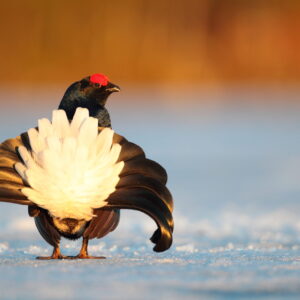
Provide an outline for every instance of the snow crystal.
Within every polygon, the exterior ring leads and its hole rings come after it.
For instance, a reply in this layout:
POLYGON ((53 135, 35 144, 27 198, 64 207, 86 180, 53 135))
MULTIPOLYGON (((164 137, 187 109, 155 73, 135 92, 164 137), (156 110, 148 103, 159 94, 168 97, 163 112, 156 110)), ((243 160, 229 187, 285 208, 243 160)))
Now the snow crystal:
POLYGON ((193 253, 198 252, 198 251, 193 244, 186 244, 188 245, 176 246, 176 251, 182 252, 186 252, 193 253))

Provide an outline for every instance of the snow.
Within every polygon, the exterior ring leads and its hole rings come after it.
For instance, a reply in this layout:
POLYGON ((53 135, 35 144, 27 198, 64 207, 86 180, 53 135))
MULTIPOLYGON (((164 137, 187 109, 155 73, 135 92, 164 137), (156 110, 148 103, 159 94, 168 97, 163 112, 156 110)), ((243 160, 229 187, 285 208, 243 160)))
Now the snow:
MULTIPOLYGON (((33 219, 28 217, 26 208, 0 202, 0 299, 203 299, 264 298, 275 299, 300 299, 300 186, 298 182, 300 175, 300 124, 299 120, 300 106, 283 107, 278 104, 271 108, 239 105, 235 102, 227 108, 220 109, 203 106, 170 110, 165 107, 140 108, 137 114, 132 106, 126 108, 110 104, 110 109, 115 130, 145 148, 148 156, 165 166, 169 174, 169 186, 175 201, 175 222, 174 243, 170 250, 159 254, 152 251, 153 244, 148 240, 156 227, 152 220, 138 212, 122 211, 120 224, 116 231, 103 239, 91 241, 89 250, 92 255, 106 256, 106 260, 84 260, 38 261, 35 256, 51 255, 51 247, 44 242, 35 228, 33 219), (153 124, 153 116, 158 110, 160 115, 153 124)), ((30 127, 30 112, 15 123, 6 116, 13 112, 8 109, 2 112, 7 130, 0 132, 2 140, 30 127)), ((76 255, 80 248, 80 241, 62 240, 62 254, 76 255)), ((46 109, 33 115, 44 116, 48 113, 46 109)))

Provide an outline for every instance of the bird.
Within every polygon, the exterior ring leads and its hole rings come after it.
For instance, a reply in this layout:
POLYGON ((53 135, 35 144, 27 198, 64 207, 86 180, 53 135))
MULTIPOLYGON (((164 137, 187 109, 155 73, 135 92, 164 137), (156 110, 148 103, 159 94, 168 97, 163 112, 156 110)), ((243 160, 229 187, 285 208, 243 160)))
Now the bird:
POLYGON ((57 109, 52 111, 52 120, 42 118, 38 120, 38 125, 14 138, 8 139, 0 144, 0 201, 27 206, 29 216, 34 218, 37 229, 45 241, 54 248, 51 256, 38 256, 37 259, 45 260, 56 259, 102 259, 106 257, 89 255, 88 244, 91 239, 102 238, 117 228, 120 218, 120 211, 124 209, 137 210, 148 215, 158 225, 150 240, 155 244, 153 251, 162 252, 170 248, 172 244, 174 224, 173 217, 173 197, 167 186, 167 172, 160 164, 148 158, 141 147, 115 132, 112 127, 109 113, 105 106, 108 98, 111 94, 120 91, 120 87, 110 82, 109 78, 103 74, 97 73, 72 83, 66 90, 57 109), (77 256, 64 256, 60 248, 61 237, 73 240, 82 238, 82 246, 77 256))

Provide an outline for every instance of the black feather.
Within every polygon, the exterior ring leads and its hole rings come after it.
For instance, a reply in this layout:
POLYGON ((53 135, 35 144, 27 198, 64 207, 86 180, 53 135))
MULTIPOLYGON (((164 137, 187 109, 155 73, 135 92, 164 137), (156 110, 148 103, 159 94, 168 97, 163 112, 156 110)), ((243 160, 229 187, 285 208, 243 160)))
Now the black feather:
POLYGON ((146 189, 140 188, 133 188, 131 189, 120 189, 115 192, 108 197, 107 202, 107 207, 112 208, 125 209, 129 209, 138 210, 145 213, 151 217, 156 223, 159 229, 160 233, 159 238, 155 239, 156 246, 152 249, 157 252, 161 252, 166 250, 170 247, 172 243, 173 221, 172 215, 170 211, 163 201, 154 193, 146 189))
POLYGON ((130 142, 125 142, 127 143, 123 143, 122 146, 118 161, 122 161, 126 162, 132 159, 143 158, 145 158, 145 154, 141 147, 135 144, 130 142))
POLYGON ((125 176, 121 177, 119 182, 117 186, 117 188, 142 188, 147 189, 155 193, 160 199, 164 201, 170 211, 173 211, 173 201, 171 193, 169 191, 166 186, 159 181, 153 178, 140 174, 132 174, 125 176))
POLYGON ((95 209, 94 212, 95 216, 90 222, 83 235, 86 238, 91 239, 96 238, 100 238, 106 235, 110 232, 115 229, 119 222, 120 214, 118 210, 106 209, 95 209))
POLYGON ((45 240, 47 242, 54 247, 56 247, 59 245, 61 236, 55 227, 54 227, 50 218, 47 211, 41 209, 41 210, 40 214, 36 217, 34 218, 36 226, 39 232, 45 240))
POLYGON ((153 178, 159 181, 163 184, 166 184, 167 180, 167 174, 164 168, 156 162, 149 159, 145 159, 144 157, 138 157, 125 162, 125 164, 123 169, 121 172, 120 177, 129 176, 127 175, 136 174, 141 174, 151 178, 153 178))

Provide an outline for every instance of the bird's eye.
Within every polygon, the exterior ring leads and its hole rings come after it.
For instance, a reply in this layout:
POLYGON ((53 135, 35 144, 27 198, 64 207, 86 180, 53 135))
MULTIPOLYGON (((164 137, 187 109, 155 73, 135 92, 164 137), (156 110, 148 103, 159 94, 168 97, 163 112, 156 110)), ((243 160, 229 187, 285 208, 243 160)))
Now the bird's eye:
POLYGON ((100 84, 99 83, 95 83, 96 88, 97 87, 100 87, 100 84))
POLYGON ((85 80, 82 80, 80 83, 80 88, 83 89, 85 89, 88 85, 89 87, 89 82, 85 80))

